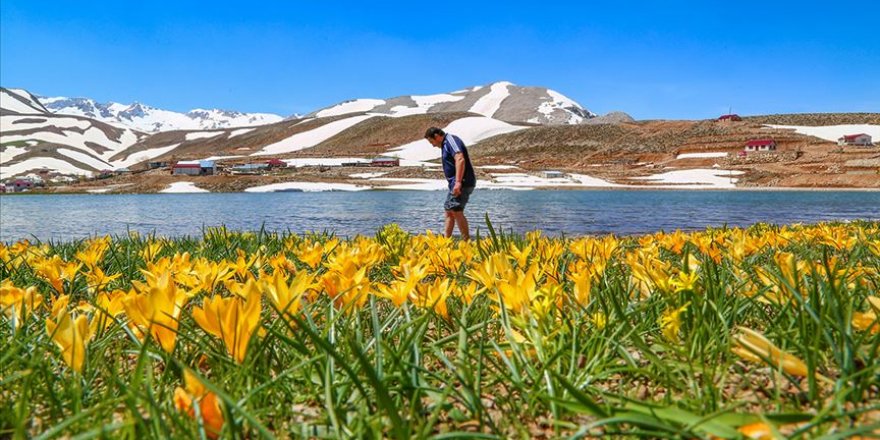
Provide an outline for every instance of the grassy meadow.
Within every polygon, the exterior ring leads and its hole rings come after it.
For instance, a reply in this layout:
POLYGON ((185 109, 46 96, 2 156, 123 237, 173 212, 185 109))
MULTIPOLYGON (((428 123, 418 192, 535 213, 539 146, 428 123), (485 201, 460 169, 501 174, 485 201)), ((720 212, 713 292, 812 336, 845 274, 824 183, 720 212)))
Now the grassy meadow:
POLYGON ((206 229, 201 237, 166 238, 133 234, 68 242, 0 243, 0 438, 600 438, 858 438, 880 433, 880 222, 857 222, 808 225, 768 225, 634 236, 547 237, 536 231, 522 236, 494 232, 466 243, 429 233, 413 235, 389 224, 370 237, 339 238, 326 233, 301 235, 206 229))

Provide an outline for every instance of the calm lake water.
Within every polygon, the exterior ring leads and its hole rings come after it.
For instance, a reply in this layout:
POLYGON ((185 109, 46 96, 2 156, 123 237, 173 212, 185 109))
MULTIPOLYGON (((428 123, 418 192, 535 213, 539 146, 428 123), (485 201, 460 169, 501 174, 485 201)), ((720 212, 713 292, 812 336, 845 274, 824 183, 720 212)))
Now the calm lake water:
MULTIPOLYGON (((47 240, 74 239, 107 234, 124 234, 130 230, 167 236, 200 235, 203 227, 223 225, 235 230, 258 230, 261 226, 274 231, 333 231, 340 235, 373 234, 381 225, 394 222, 410 232, 443 231, 442 204, 446 193, 413 191, 366 191, 368 192, 157 194, 123 195, 24 195, 0 196, 0 241, 12 241, 24 238, 47 240)), ((691 230, 724 225, 743 226, 758 222, 787 223, 859 219, 880 220, 880 192, 782 191, 536 191, 479 190, 472 195, 467 211, 472 231, 478 227, 485 233, 484 214, 488 214, 495 228, 520 232, 541 229, 550 234, 634 234, 676 229, 691 230)))

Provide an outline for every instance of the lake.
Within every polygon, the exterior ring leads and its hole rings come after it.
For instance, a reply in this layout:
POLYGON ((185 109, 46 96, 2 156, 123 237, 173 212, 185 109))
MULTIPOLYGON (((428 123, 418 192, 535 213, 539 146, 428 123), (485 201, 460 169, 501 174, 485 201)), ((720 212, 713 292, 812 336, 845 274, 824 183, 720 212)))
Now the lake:
MULTIPOLYGON (((24 238, 47 240, 67 240, 107 234, 125 234, 130 230, 167 236, 200 235, 203 227, 223 225, 235 230, 257 230, 263 226, 268 230, 301 232, 329 230, 341 235, 373 234, 381 225, 394 222, 410 232, 442 231, 444 193, 419 191, 367 191, 363 192, 322 192, 98 195, 0 195, 0 241, 13 241, 24 238)), ((675 229, 692 230, 713 226, 744 226, 757 222, 788 223, 859 219, 880 220, 880 192, 832 191, 628 191, 612 190, 576 191, 548 191, 477 190, 466 210, 473 232, 478 226, 483 234, 486 230, 484 217, 487 213, 496 229, 518 232, 540 229, 551 235, 605 234, 636 234, 675 229)))

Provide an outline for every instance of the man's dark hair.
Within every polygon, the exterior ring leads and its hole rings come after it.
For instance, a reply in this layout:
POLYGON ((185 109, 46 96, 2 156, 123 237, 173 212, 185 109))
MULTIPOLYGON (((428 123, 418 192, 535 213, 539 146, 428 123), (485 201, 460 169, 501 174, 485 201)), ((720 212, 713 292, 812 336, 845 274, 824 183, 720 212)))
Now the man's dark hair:
POLYGON ((432 127, 427 130, 425 134, 425 138, 433 138, 437 135, 445 136, 445 132, 441 129, 436 127, 432 127))

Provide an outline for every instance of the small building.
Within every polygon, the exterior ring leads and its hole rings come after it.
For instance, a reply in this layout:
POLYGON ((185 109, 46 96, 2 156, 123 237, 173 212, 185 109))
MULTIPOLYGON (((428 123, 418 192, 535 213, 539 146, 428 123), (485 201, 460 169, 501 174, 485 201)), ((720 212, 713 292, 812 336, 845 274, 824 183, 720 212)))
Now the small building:
POLYGON ((755 140, 751 140, 747 142, 745 147, 744 147, 743 151, 747 153, 753 152, 770 151, 776 151, 777 145, 774 139, 757 139, 755 140))
POLYGON ((372 166, 385 167, 395 167, 400 165, 400 161, 399 158, 393 157, 377 157, 372 159, 371 164, 372 166))
POLYGON ((542 174, 544 178, 563 178, 565 174, 560 171, 550 170, 546 170, 542 172, 542 174))
POLYGON ((96 173, 96 178, 99 179, 106 179, 114 176, 114 172, 108 169, 104 169, 96 173))
POLYGON ((358 160, 356 161, 342 162, 339 166, 346 167, 366 167, 371 165, 372 161, 366 162, 368 161, 358 160))
POLYGON ((200 161, 177 161, 172 168, 172 175, 211 175, 216 174, 216 164, 214 161, 206 160, 200 161))
POLYGON ((6 193, 6 185, 4 183, 0 183, 0 193, 6 193))
POLYGON ((199 160, 200 170, 200 175, 213 175, 217 173, 217 169, 216 162, 212 160, 199 160))
POLYGON ((872 139, 870 135, 863 133, 858 134, 844 135, 838 139, 838 145, 842 146, 846 145, 855 146, 873 146, 872 139))
POLYGON ((172 170, 172 175, 190 175, 192 176, 201 174, 201 167, 199 161, 178 161, 173 165, 172 170))
POLYGON ((114 171, 116 175, 120 175, 131 174, 131 170, 130 169, 126 167, 121 167, 123 168, 118 168, 114 171))
POLYGON ((166 161, 152 161, 148 163, 148 169, 153 169, 164 168, 169 166, 169 163, 166 161))
POLYGON ((727 122, 742 121, 742 119, 739 115, 735 114, 725 114, 725 115, 718 116, 717 121, 722 122, 727 122))
POLYGON ((277 159, 270 159, 266 164, 269 169, 280 168, 285 168, 288 166, 287 163, 281 160, 276 158, 277 159))
POLYGON ((27 191, 31 189, 35 186, 33 181, 29 179, 17 179, 12 182, 12 187, 11 185, 12 192, 20 192, 27 191))

